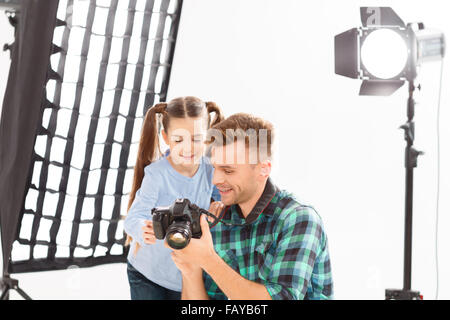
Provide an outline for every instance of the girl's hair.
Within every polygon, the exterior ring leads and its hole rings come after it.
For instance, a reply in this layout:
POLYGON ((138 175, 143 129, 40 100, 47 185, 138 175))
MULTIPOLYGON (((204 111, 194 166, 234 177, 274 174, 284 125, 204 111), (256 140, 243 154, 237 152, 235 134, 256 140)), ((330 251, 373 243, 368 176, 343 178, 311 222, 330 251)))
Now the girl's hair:
MULTIPOLYGON (((146 113, 141 132, 141 135, 136 163, 134 169, 134 175, 132 189, 130 193, 127 211, 129 210, 135 198, 136 192, 141 186, 144 175, 144 168, 148 165, 162 156, 160 148, 158 131, 157 114, 161 116, 162 126, 166 133, 169 127, 171 118, 191 118, 202 117, 206 109, 207 121, 207 129, 223 120, 223 116, 220 108, 213 102, 204 102, 199 98, 191 96, 176 98, 168 102, 159 103, 150 108, 146 113), (211 121, 211 113, 215 112, 215 117, 211 121)), ((132 239, 128 235, 125 245, 128 245, 132 239)))

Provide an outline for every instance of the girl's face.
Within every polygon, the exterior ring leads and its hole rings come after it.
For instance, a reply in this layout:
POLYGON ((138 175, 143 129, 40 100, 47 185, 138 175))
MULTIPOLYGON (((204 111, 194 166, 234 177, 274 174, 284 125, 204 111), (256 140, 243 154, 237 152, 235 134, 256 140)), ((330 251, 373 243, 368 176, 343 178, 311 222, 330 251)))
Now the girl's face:
POLYGON ((170 155, 173 162, 178 165, 188 167, 199 164, 204 151, 206 134, 207 129, 204 117, 188 118, 171 118, 168 130, 163 130, 162 135, 165 142, 170 148, 170 155))

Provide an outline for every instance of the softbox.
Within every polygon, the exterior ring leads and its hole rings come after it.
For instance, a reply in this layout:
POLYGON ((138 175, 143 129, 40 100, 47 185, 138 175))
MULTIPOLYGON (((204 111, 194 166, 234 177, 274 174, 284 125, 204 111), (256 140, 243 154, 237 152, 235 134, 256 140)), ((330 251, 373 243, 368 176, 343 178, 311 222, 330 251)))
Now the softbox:
POLYGON ((11 65, 4 99, 0 125, 0 222, 2 241, 4 274, 64 269, 72 265, 83 267, 126 261, 126 252, 123 222, 131 187, 141 128, 145 113, 155 103, 166 100, 168 86, 182 4, 182 0, 99 0, 95 1, 71 0, 25 0, 16 15, 15 43, 11 47, 11 65))

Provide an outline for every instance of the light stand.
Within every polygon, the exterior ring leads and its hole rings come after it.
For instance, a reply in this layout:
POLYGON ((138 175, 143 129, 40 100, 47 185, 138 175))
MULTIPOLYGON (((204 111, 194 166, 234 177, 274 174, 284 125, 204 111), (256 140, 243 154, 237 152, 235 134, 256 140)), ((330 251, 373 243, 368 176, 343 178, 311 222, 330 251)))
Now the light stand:
MULTIPOLYGON (((413 205, 413 171, 417 164, 417 159, 423 152, 418 151, 413 147, 415 130, 414 119, 414 91, 421 88, 413 83, 417 75, 418 67, 424 62, 434 60, 442 60, 445 53, 445 38, 442 32, 425 29, 424 23, 406 23, 389 7, 361 7, 360 11, 362 27, 350 29, 335 36, 335 73, 346 77, 362 80, 359 95, 380 96, 389 96, 408 82, 407 122, 400 127, 404 132, 404 136, 406 141, 405 158, 406 177, 405 182, 405 213, 404 248, 404 265, 403 290, 387 289, 385 293, 386 300, 418 300, 423 298, 419 292, 411 290, 412 239, 413 205), (390 56, 380 57, 379 52, 373 52, 378 49, 389 50, 391 45, 400 45, 389 52, 390 56), (402 65, 389 66, 390 57, 395 58, 406 59, 401 70, 402 65), (383 32, 383 41, 374 46, 372 41, 379 39, 374 36, 376 32, 383 32), (383 68, 376 71, 377 67, 387 67, 388 72, 383 68), (403 50, 402 42, 406 47, 406 51, 403 50), (395 42, 388 42, 394 38, 395 42)), ((397 62, 397 59, 391 59, 397 62)))
POLYGON ((405 150, 405 170, 406 175, 405 184, 405 220, 404 243, 404 265, 403 286, 403 290, 391 289, 387 289, 385 293, 386 300, 420 300, 423 298, 418 291, 411 291, 411 276, 412 254, 412 233, 413 211, 413 178, 414 168, 417 167, 417 160, 418 156, 424 153, 416 150, 413 146, 415 133, 414 113, 415 109, 414 92, 416 88, 420 90, 420 85, 416 87, 413 80, 408 81, 409 95, 407 105, 407 122, 399 128, 404 129, 404 137, 407 144, 405 150))

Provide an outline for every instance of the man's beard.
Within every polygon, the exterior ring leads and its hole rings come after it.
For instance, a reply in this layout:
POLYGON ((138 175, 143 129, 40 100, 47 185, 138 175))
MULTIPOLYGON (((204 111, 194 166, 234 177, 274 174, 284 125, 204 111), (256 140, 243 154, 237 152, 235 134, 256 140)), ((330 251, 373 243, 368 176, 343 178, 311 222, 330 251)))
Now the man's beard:
POLYGON ((257 190, 257 186, 255 182, 255 184, 251 184, 249 183, 244 189, 240 189, 243 190, 238 194, 235 193, 235 198, 233 202, 234 204, 238 204, 248 202, 253 197, 257 190))

